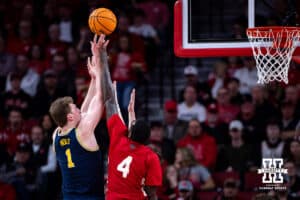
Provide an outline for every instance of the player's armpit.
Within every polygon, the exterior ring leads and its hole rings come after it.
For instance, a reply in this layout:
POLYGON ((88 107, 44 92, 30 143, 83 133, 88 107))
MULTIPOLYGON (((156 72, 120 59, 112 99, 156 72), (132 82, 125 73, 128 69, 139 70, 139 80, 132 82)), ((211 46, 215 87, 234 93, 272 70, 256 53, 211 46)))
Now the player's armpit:
POLYGON ((156 191, 157 187, 155 186, 144 186, 144 189, 147 195, 149 200, 156 200, 158 199, 156 193, 156 191))
POLYGON ((128 134, 128 130, 127 128, 118 114, 113 114, 107 121, 107 125, 108 131, 110 138, 118 136, 118 137, 123 136, 128 134))

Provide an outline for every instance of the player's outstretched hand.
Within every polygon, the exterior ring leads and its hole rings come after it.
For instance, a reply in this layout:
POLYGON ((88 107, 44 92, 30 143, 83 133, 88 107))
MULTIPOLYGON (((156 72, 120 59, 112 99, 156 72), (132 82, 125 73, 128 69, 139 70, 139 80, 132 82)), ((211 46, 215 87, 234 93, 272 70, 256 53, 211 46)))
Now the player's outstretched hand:
POLYGON ((91 43, 91 50, 93 55, 95 56, 99 56, 102 51, 106 51, 109 41, 110 40, 105 40, 105 36, 106 35, 102 34, 98 37, 95 33, 93 41, 89 42, 91 43))
POLYGON ((92 59, 92 63, 96 64, 94 65, 102 66, 100 65, 102 61, 101 58, 101 54, 104 53, 106 54, 106 50, 109 42, 109 40, 105 40, 105 36, 106 35, 102 34, 98 37, 95 33, 93 41, 90 42, 91 46, 91 51, 93 56, 92 59))
POLYGON ((130 100, 128 107, 128 113, 130 113, 134 112, 135 102, 135 89, 133 89, 131 93, 130 100))
POLYGON ((115 102, 115 103, 117 107, 118 114, 124 124, 125 124, 123 117, 121 113, 121 112, 118 101, 117 90, 117 82, 115 81, 113 81, 113 89, 114 95, 113 95, 115 99, 114 98, 115 102))

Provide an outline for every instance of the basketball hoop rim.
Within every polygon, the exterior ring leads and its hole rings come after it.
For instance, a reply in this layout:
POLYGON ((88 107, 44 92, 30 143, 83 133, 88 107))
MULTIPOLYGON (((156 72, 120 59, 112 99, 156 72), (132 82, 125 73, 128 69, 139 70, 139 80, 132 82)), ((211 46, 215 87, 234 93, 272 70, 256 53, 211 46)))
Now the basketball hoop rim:
POLYGON ((288 35, 288 33, 294 32, 298 32, 300 35, 300 27, 292 26, 262 26, 264 27, 259 27, 247 28, 247 36, 250 37, 254 38, 258 37, 262 37, 260 33, 269 32, 275 34, 280 33, 282 38, 286 38, 288 35))

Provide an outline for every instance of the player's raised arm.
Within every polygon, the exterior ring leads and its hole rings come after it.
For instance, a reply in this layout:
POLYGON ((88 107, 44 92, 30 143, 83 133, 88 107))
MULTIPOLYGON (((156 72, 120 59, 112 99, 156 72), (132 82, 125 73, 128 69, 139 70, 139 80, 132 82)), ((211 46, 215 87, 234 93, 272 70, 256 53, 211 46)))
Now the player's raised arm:
POLYGON ((135 89, 133 89, 131 93, 130 100, 128 107, 128 129, 130 129, 134 121, 136 121, 136 117, 134 107, 135 109, 135 89))
POLYGON ((117 83, 115 80, 113 83, 113 97, 111 97, 115 99, 115 103, 117 108, 117 112, 120 118, 124 124, 125 124, 121 111, 119 106, 117 92, 117 83))
POLYGON ((91 72, 91 67, 89 62, 87 62, 87 66, 89 74, 91 78, 90 83, 88 90, 88 91, 83 102, 81 106, 81 113, 85 114, 87 111, 90 103, 92 99, 95 95, 95 77, 91 72))
POLYGON ((101 72, 100 67, 101 67, 100 62, 99 64, 100 59, 96 58, 95 64, 94 62, 93 64, 90 58, 88 60, 88 64, 90 68, 90 72, 94 77, 95 75, 95 93, 91 100, 86 113, 81 120, 78 126, 78 128, 80 131, 80 135, 92 135, 94 131, 95 128, 100 120, 101 117, 103 112, 103 105, 101 87, 101 83, 100 76, 101 72))
POLYGON ((116 85, 114 86, 112 82, 111 77, 109 70, 108 60, 107 49, 108 41, 105 41, 105 42, 100 51, 101 63, 103 67, 102 66, 101 80, 102 88, 103 100, 105 104, 106 108, 106 116, 108 120, 112 115, 116 114, 120 114, 119 115, 123 122, 124 122, 119 109, 118 108, 118 104, 116 92, 116 85))

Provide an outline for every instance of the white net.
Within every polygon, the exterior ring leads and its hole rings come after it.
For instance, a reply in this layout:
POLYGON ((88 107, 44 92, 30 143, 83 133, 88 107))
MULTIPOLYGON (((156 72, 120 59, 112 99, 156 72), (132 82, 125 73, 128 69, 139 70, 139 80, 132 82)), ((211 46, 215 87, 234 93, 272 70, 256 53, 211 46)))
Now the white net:
POLYGON ((291 59, 294 51, 298 44, 300 37, 300 30, 296 27, 293 29, 284 27, 280 28, 253 28, 247 30, 247 35, 253 51, 253 55, 256 61, 257 70, 258 78, 258 83, 262 84, 266 84, 272 81, 282 81, 288 84, 288 71, 291 59))

